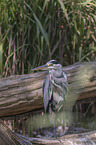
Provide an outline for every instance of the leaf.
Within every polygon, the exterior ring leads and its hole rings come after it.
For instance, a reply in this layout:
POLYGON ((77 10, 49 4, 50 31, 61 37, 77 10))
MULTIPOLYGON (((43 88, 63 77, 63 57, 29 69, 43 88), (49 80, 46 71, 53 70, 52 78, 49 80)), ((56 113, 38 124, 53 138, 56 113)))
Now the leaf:
POLYGON ((3 43, 1 43, 0 46, 0 72, 2 75, 2 59, 3 47, 3 43))
POLYGON ((60 4, 64 14, 65 14, 66 19, 69 25, 69 20, 68 15, 66 11, 66 9, 63 2, 61 1, 63 0, 58 0, 59 4, 60 4))
POLYGON ((90 4, 89 3, 93 0, 86 0, 88 1, 81 3, 84 5, 90 4))
POLYGON ((49 42, 48 37, 45 31, 44 30, 42 25, 39 19, 38 19, 36 15, 30 6, 25 2, 26 6, 30 9, 36 22, 38 26, 41 31, 41 32, 44 37, 47 44, 49 47, 49 42))

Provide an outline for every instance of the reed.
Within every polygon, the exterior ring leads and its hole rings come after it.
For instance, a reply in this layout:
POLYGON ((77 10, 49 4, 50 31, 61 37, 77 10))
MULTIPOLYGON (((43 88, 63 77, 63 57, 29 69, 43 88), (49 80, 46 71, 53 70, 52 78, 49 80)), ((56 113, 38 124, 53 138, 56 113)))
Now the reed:
POLYGON ((31 67, 35 67, 42 64, 47 62, 50 59, 55 59, 63 65, 67 65, 72 64, 76 62, 83 61, 96 61, 96 36, 95 38, 96 30, 96 2, 93 0, 73 0, 67 1, 63 0, 44 0, 46 1, 32 0, 28 1, 28 0, 14 0, 16 1, 10 0, 11 1, 5 0, 1 0, 0 5, 0 47, 2 43, 3 48, 2 51, 3 55, 2 56, 3 76, 8 76, 14 74, 20 74, 29 73, 31 67))

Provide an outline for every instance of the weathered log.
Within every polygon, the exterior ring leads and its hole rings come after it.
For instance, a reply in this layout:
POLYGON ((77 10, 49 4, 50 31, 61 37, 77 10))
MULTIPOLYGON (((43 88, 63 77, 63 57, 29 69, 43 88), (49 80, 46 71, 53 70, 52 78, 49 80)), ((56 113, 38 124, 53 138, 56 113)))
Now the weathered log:
POLYGON ((32 145, 32 144, 26 137, 22 137, 18 135, 14 132, 13 132, 5 125, 4 124, 0 119, 0 145, 32 145))
MULTIPOLYGON (((11 76, 7 78, 4 78, 0 80, 0 117, 11 115, 14 115, 24 113, 29 111, 38 109, 43 108, 43 101, 42 88, 43 82, 48 72, 44 71, 46 72, 41 72, 23 75, 19 75, 11 76)), ((75 101, 78 100, 78 103, 82 101, 89 101, 93 100, 96 101, 96 62, 93 62, 89 63, 83 63, 77 64, 70 66, 62 68, 67 72, 69 85, 69 92, 71 89, 71 95, 73 91, 73 96, 74 96, 74 92, 80 94, 78 98, 73 97, 69 98, 69 103, 70 101, 74 103, 74 98, 75 98, 75 101)))
POLYGON ((40 144, 45 145, 63 145, 61 144, 65 145, 78 144, 76 145, 85 144, 96 144, 96 131, 92 131, 84 133, 66 135, 60 138, 55 139, 49 138, 50 139, 38 138, 26 137, 16 133, 12 131, 0 120, 0 144, 3 145, 31 145, 35 144, 40 145, 40 144))
POLYGON ((68 135, 66 135, 60 138, 53 140, 55 139, 49 139, 35 138, 29 139, 33 142, 31 143, 46 145, 55 145, 53 144, 58 145, 63 145, 61 144, 66 145, 73 145, 74 144, 79 145, 83 144, 81 145, 86 144, 94 144, 95 145, 96 143, 96 131, 92 131, 90 132, 83 133, 68 135))

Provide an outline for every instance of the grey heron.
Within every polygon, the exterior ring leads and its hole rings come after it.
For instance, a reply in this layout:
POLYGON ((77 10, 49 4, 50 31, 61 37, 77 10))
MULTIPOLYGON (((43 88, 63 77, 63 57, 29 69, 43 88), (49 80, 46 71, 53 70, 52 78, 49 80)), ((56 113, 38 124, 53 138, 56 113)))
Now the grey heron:
POLYGON ((68 89, 68 82, 67 75, 65 71, 63 71, 62 66, 63 65, 59 64, 56 60, 51 60, 44 65, 37 67, 31 70, 34 70, 32 71, 41 70, 48 70, 49 72, 45 79, 44 83, 43 84, 43 100, 45 111, 46 112, 51 113, 53 111, 57 111, 57 112, 61 110, 62 107, 64 107, 63 105, 66 100, 68 89))
POLYGON ((48 70, 49 72, 45 79, 44 83, 43 84, 43 100, 45 112, 47 113, 58 112, 62 110, 63 110, 64 106, 64 103, 66 103, 66 99, 68 91, 68 82, 67 75, 65 71, 64 72, 61 64, 60 64, 55 60, 51 60, 44 65, 37 67, 33 69, 32 70, 32 71, 43 70, 48 70))

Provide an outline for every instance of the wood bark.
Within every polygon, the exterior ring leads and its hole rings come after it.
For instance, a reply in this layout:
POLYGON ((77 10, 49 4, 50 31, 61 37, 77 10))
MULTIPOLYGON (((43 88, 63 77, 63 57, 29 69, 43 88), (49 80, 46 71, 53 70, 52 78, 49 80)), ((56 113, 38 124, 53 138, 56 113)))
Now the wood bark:
POLYGON ((16 133, 12 131, 5 125, 4 125, 2 121, 0 119, 0 144, 3 145, 12 145, 10 144, 15 145, 35 145, 33 144, 41 145, 39 144, 46 145, 63 145, 61 144, 66 145, 68 145, 77 144, 75 145, 88 144, 86 143, 91 144, 96 144, 96 131, 94 131, 83 133, 68 135, 66 135, 60 138, 55 139, 53 138, 54 139, 48 138, 50 139, 38 138, 26 137, 16 133))
POLYGON ((37 138, 33 138, 31 139, 32 143, 35 143, 39 145, 39 144, 46 145, 55 145, 53 144, 58 145, 63 145, 61 144, 66 145, 71 145, 74 144, 79 145, 83 144, 81 145, 85 144, 83 145, 88 144, 96 144, 96 131, 92 131, 90 132, 83 133, 68 135, 64 135, 63 137, 56 139, 45 139, 39 138, 41 139, 37 138))
POLYGON ((4 124, 0 119, 0 144, 3 145, 32 145, 32 144, 26 137, 22 137, 14 132, 13 132, 5 125, 4 124))
POLYGON ((31 142, 36 144, 40 145, 38 144, 47 145, 55 145, 53 144, 58 145, 63 145, 61 144, 66 145, 71 145, 74 144, 79 145, 83 144, 81 145, 85 144, 83 145, 88 144, 96 144, 96 131, 90 131, 92 132, 83 133, 68 135, 64 135, 63 137, 56 139, 45 139, 39 138, 41 139, 37 138, 33 138, 29 140, 33 141, 31 142))
MULTIPOLYGON (((34 110, 38 109, 43 108, 43 103, 42 86, 45 78, 48 73, 49 72, 43 71, 45 72, 40 72, 23 75, 17 75, 11 76, 7 78, 0 79, 0 117, 6 116, 19 114, 34 110)), ((70 96, 68 102, 72 102, 73 100, 73 105, 76 100, 77 100, 77 103, 88 102, 92 101, 96 101, 96 62, 92 62, 88 63, 82 63, 73 65, 66 67, 63 68, 63 70, 67 72, 68 78, 70 96), (78 92, 78 96, 74 97, 74 93, 77 94, 78 92), (72 94, 73 92, 73 96, 72 94)))

